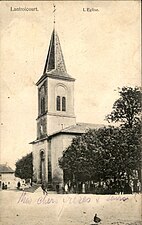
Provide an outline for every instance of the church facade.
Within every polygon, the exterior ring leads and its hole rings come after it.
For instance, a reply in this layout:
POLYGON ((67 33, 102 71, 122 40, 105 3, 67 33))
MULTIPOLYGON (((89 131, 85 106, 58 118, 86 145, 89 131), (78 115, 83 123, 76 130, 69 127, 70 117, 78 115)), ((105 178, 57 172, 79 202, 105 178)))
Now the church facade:
POLYGON ((76 123, 76 119, 74 111, 74 85, 75 79, 68 74, 66 68, 64 60, 58 35, 54 28, 52 33, 46 61, 44 69, 43 74, 40 78, 37 83, 38 93, 38 116, 36 120, 37 122, 37 139, 31 143, 33 146, 33 168, 34 172, 33 181, 40 183, 46 182, 48 184, 53 186, 57 184, 63 184, 63 171, 59 167, 58 163, 58 159, 62 156, 62 152, 71 144, 73 138, 78 135, 85 133, 88 128, 96 128, 100 125, 89 124, 83 123, 76 123))

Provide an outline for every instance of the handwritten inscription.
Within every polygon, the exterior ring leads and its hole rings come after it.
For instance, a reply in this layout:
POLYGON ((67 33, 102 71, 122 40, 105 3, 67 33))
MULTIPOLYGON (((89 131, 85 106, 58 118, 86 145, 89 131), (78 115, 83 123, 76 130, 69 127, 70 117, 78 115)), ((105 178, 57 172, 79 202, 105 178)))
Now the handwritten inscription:
MULTIPOLYGON (((69 197, 71 196, 66 196, 62 198, 62 202, 65 204, 78 204, 89 203, 91 202, 91 198, 90 197, 82 196, 77 196, 69 197)), ((58 203, 58 200, 57 199, 53 197, 50 197, 47 195, 43 196, 41 196, 37 198, 35 202, 39 205, 56 204, 58 203)), ((32 199, 26 192, 22 192, 22 193, 19 198, 17 202, 17 203, 30 204, 34 201, 32 199)))
POLYGON ((17 202, 17 203, 30 204, 31 204, 32 200, 32 198, 28 196, 28 198, 26 192, 23 192, 17 202))
MULTIPOLYGON (((38 205, 49 205, 57 204, 62 202, 64 204, 88 204, 94 200, 98 203, 100 202, 100 197, 98 196, 93 199, 93 198, 86 196, 68 196, 66 195, 59 199, 58 199, 55 197, 51 197, 48 195, 41 196, 36 199, 35 197, 33 202, 33 200, 32 197, 27 194, 26 192, 22 192, 22 193, 19 198, 17 202, 18 204, 20 203, 29 205, 34 202, 35 203, 38 205)), ((104 199, 106 199, 106 201, 120 201, 124 202, 130 199, 126 196, 117 196, 111 195, 104 199)))
POLYGON ((51 198, 46 195, 43 197, 39 197, 37 200, 37 204, 39 205, 43 204, 41 205, 52 204, 56 204, 59 202, 53 198, 51 198))
POLYGON ((123 201, 123 202, 128 200, 129 198, 124 196, 120 197, 122 196, 109 196, 107 199, 107 201, 123 201))
POLYGON ((76 204, 90 203, 91 202, 91 198, 85 196, 83 197, 79 196, 81 197, 78 197, 74 196, 76 197, 71 197, 63 198, 63 203, 76 204))

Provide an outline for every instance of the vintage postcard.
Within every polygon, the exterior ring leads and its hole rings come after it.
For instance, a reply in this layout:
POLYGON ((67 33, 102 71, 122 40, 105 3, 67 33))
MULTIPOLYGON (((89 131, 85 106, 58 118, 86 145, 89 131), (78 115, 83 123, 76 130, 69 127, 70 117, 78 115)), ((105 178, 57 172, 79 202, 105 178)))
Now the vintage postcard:
POLYGON ((141 25, 140 18, 141 1, 103 1, 0 1, 0 50, 1 54, 0 79, 0 149, 1 156, 0 169, 0 225, 90 225, 96 224, 109 225, 141 225, 141 170, 140 129, 141 96, 140 83, 141 79, 140 52, 140 29, 141 25))

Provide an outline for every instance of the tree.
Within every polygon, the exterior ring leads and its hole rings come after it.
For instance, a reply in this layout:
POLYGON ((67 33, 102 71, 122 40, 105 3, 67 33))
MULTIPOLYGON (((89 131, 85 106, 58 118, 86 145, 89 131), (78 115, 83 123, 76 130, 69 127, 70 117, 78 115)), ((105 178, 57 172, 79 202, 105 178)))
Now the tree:
POLYGON ((107 122, 121 122, 127 127, 133 128, 132 127, 133 125, 139 121, 140 121, 141 106, 141 102, 142 96, 141 91, 139 87, 131 88, 133 87, 124 87, 119 91, 120 97, 120 98, 114 102, 113 107, 113 111, 105 118, 109 121, 107 122))
POLYGON ((22 179, 30 179, 28 178, 32 179, 33 175, 33 157, 32 153, 30 153, 20 159, 16 162, 16 167, 15 174, 16 176, 21 178, 22 179))
POLYGON ((141 149, 140 142, 141 144, 140 138, 141 140, 140 129, 140 123, 133 127, 134 128, 119 127, 115 128, 113 127, 107 128, 105 133, 102 129, 98 130, 101 134, 99 135, 101 139, 102 144, 104 153, 103 154, 103 158, 106 159, 106 151, 109 155, 108 156, 107 162, 100 166, 104 167, 106 175, 107 174, 114 179, 117 178, 121 179, 124 175, 125 173, 125 177, 129 180, 130 176, 132 176, 134 170, 139 170, 141 161, 141 149))
MULTIPOLYGON (((120 97, 118 100, 116 100, 113 106, 113 111, 105 118, 110 122, 121 122, 123 126, 122 127, 123 135, 124 135, 126 141, 127 140, 128 140, 126 152, 128 151, 131 156, 131 163, 129 158, 125 158, 130 164, 127 169, 129 168, 129 167, 135 159, 136 156, 138 160, 137 165, 137 167, 135 164, 135 170, 136 168, 139 174, 139 179, 141 179, 141 165, 140 144, 141 128, 140 124, 141 120, 140 120, 142 104, 142 93, 140 88, 138 87, 133 88, 131 87, 124 87, 119 91, 120 97), (139 158, 137 157, 139 154, 139 158), (125 129, 123 129, 123 128, 127 128, 125 129), (136 152, 135 153, 135 154, 132 153, 136 152), (134 150, 137 149, 136 151, 134 150)), ((127 171, 129 174, 130 172, 127 171)))
POLYGON ((63 169, 66 181, 75 179, 76 182, 81 181, 101 181, 101 180, 105 181, 112 178, 115 180, 120 179, 125 176, 128 180, 130 175, 132 175, 134 170, 138 169, 140 164, 140 135, 139 131, 140 127, 136 126, 132 129, 124 128, 126 127, 118 128, 111 127, 106 127, 95 130, 90 130, 86 133, 81 136, 74 139, 72 143, 63 154, 62 158, 59 161, 59 166, 63 169))
POLYGON ((73 139, 71 146, 68 147, 67 150, 63 152, 63 157, 59 160, 59 164, 60 166, 64 171, 64 179, 66 180, 70 179, 71 181, 75 180, 76 181, 85 181, 87 178, 87 180, 90 178, 91 174, 88 169, 91 167, 90 156, 90 152, 88 152, 87 150, 87 148, 85 140, 85 135, 83 135, 73 139), (87 152, 89 153, 88 154, 87 156, 87 152))
POLYGON ((123 126, 116 127, 110 126, 101 128, 97 130, 90 130, 86 133, 80 136, 73 139, 72 144, 63 152, 63 156, 59 160, 59 166, 63 169, 64 173, 64 177, 65 181, 69 180, 77 182, 80 181, 105 181, 112 178, 115 180, 129 179, 133 174, 134 171, 138 171, 140 175, 141 159, 141 150, 140 146, 141 132, 140 120, 141 104, 141 93, 140 88, 123 87, 119 92, 121 97, 117 100, 116 100, 113 106, 113 111, 107 116, 107 120, 113 122, 122 122, 123 126))
POLYGON ((121 132, 123 136, 123 143, 122 143, 124 146, 125 159, 124 164, 126 172, 128 178, 128 180, 130 175, 132 176, 134 171, 139 171, 140 167, 141 159, 141 155, 140 136, 140 124, 137 124, 137 125, 131 128, 121 128, 122 131, 121 132))

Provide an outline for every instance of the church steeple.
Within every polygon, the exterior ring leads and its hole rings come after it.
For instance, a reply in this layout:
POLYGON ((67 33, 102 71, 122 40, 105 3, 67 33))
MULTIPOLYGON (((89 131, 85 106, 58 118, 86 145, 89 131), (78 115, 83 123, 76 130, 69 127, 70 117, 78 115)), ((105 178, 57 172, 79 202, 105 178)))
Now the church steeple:
POLYGON ((61 76, 70 77, 67 73, 67 72, 66 68, 62 51, 58 35, 54 28, 52 33, 50 43, 47 57, 44 69, 44 74, 49 73, 55 75, 61 76))
POLYGON ((68 75, 65 64, 58 35, 55 29, 55 13, 56 9, 54 4, 54 25, 52 33, 47 56, 45 64, 43 73, 42 75, 36 84, 38 88, 38 115, 36 120, 37 122, 37 137, 36 141, 32 142, 34 150, 33 151, 34 180, 41 183, 47 183, 51 185, 53 180, 57 181, 58 183, 62 183, 63 178, 62 171, 59 171, 58 164, 58 158, 60 157, 61 153, 71 140, 72 135, 60 134, 63 129, 72 126, 76 126, 76 119, 74 111, 74 83, 75 79, 68 75), (53 137, 57 132, 59 135, 53 139, 53 137))
POLYGON ((69 74, 68 76, 67 72, 61 47, 58 35, 55 29, 55 19, 56 7, 54 3, 53 5, 54 9, 53 11, 54 19, 53 23, 54 23, 53 31, 51 37, 48 53, 45 65, 43 74, 51 73, 51 71, 53 75, 59 75, 69 77, 69 74))
MULTIPOLYGON (((55 29, 55 24, 54 22, 54 26, 50 42, 47 56, 44 69, 43 74, 40 78, 37 83, 38 89, 38 107, 37 130, 37 138, 39 139, 51 134, 61 129, 75 124, 74 103, 74 83, 75 79, 70 76, 67 72, 61 47, 58 35, 55 29)), ((55 17, 53 21, 55 22, 55 17)))

